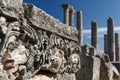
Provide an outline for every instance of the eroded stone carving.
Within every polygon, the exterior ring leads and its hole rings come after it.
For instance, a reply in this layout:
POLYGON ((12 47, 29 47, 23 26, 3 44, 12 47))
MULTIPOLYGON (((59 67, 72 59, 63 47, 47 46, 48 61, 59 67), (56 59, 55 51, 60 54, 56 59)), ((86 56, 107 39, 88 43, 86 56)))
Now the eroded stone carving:
POLYGON ((55 73, 62 72, 63 71, 62 68, 63 70, 64 68, 64 64, 65 60, 64 55, 65 54, 63 50, 55 48, 53 49, 55 50, 51 50, 50 54, 51 53, 50 61, 50 65, 48 69, 52 72, 55 73), (62 71, 60 71, 61 69, 62 70, 62 71))
POLYGON ((71 72, 77 72, 80 68, 80 59, 79 55, 74 53, 74 55, 73 53, 70 57, 71 68, 71 72))
MULTIPOLYGON (((74 58, 69 59, 70 55, 72 54, 71 52, 72 50, 71 41, 68 40, 58 35, 54 34, 53 35, 50 31, 49 34, 47 31, 38 29, 38 30, 29 25, 20 24, 19 22, 15 21, 16 22, 9 23, 7 27, 6 28, 7 32, 3 33, 5 34, 4 41, 5 41, 2 47, 1 48, 2 61, 3 67, 3 71, 4 69, 7 73, 5 74, 8 76, 10 75, 9 79, 18 79, 23 80, 31 77, 36 74, 36 73, 42 69, 43 70, 47 70, 53 73, 64 73, 64 72, 68 73, 72 70, 73 74, 74 73, 78 71, 75 69, 75 65, 79 63, 75 62, 77 63, 72 62, 72 60, 70 60, 74 58), (69 64, 72 63, 74 64, 69 64), (69 71, 68 69, 69 67, 69 71), (73 67, 74 69, 72 69, 73 67)), ((5 22, 5 18, 1 18, 4 24, 5 22)), ((76 55, 79 54, 77 51, 76 55)), ((1 32, 3 31, 2 29, 1 32)), ((78 64, 77 66, 79 66, 78 64)), ((2 22, 1 23, 2 25, 2 22)))
POLYGON ((104 76, 107 80, 111 80, 113 75, 113 71, 115 72, 118 77, 120 75, 119 74, 117 70, 110 62, 107 56, 98 54, 99 53, 94 47, 90 46, 87 45, 82 47, 78 46, 78 35, 80 35, 77 30, 72 27, 69 26, 64 24, 45 13, 44 11, 30 4, 22 4, 22 0, 9 0, 11 1, 5 0, 0 0, 0 13, 0 65, 0 79, 3 80, 23 80, 30 79, 53 80, 76 80, 76 75, 77 79, 84 80, 90 80, 88 79, 95 80, 103 80, 104 76), (104 67, 106 70, 106 72, 104 72, 104 67), (105 76, 103 74, 107 75, 107 77, 105 76), (79 73, 77 74, 77 72, 81 72, 79 73), (35 76, 38 75, 37 77, 35 76))

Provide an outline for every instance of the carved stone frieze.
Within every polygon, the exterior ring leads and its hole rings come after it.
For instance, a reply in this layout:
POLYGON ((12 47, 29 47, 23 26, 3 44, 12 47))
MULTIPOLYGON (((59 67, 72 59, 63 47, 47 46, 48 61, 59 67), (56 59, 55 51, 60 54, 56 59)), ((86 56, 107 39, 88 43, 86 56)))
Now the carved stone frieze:
MULTIPOLYGON (((6 72, 7 77, 5 78, 14 79, 18 79, 22 80, 27 79, 33 76, 41 70, 46 70, 51 72, 52 73, 57 73, 55 74, 62 73, 76 73, 80 67, 80 58, 78 54, 80 54, 80 52, 75 51, 76 47, 77 47, 77 43, 73 41, 61 36, 48 31, 43 30, 39 28, 40 29, 37 29, 33 27, 28 24, 26 25, 21 23, 17 21, 9 23, 6 26, 7 22, 4 21, 7 20, 3 17, 1 17, 1 36, 3 35, 5 37, 0 37, 4 40, 3 44, 1 46, 1 57, 2 55, 1 62, 3 68, 2 70, 6 72), (5 27, 2 26, 3 24, 5 27), (10 76, 10 77, 7 76, 11 75, 10 76), (74 47, 73 45, 74 43, 74 47), (7 31, 4 31, 5 30, 7 31)), ((25 21, 24 23, 26 23, 25 21)))

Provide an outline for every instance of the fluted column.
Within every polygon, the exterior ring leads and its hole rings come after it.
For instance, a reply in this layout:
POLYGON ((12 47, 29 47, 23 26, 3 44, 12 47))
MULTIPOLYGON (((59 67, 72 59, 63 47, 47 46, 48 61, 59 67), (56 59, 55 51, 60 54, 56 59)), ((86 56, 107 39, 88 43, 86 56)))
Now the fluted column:
POLYGON ((118 33, 115 33, 115 54, 116 52, 115 57, 116 61, 119 61, 119 38, 118 33))
POLYGON ((115 61, 115 40, 114 27, 114 22, 112 18, 110 16, 108 20, 107 18, 107 36, 108 36, 107 40, 108 44, 108 54, 110 58, 110 61, 115 61))
POLYGON ((69 11, 70 5, 68 4, 62 4, 64 15, 64 21, 63 22, 68 25, 69 25, 69 11))
POLYGON ((104 34, 104 53, 108 54, 108 45, 107 38, 107 34, 104 34))
POLYGON ((73 26, 74 28, 74 15, 75 11, 73 7, 71 6, 70 5, 69 16, 69 26, 73 26))
POLYGON ((77 23, 78 35, 78 42, 80 46, 83 44, 83 40, 82 27, 83 29, 82 20, 82 11, 77 11, 77 15, 76 20, 77 18, 77 23))
POLYGON ((92 22, 91 20, 91 45, 95 47, 97 50, 98 48, 98 34, 97 30, 98 26, 97 21, 93 20, 92 22))

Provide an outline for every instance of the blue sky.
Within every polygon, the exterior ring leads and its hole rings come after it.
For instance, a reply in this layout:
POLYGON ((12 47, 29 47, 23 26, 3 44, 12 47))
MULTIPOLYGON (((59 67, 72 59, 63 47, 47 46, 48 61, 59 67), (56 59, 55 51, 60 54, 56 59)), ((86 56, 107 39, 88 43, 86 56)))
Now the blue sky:
MULTIPOLYGON (((84 36, 83 34, 84 38, 84 44, 91 44, 90 41, 91 43, 90 34, 91 24, 91 20, 96 20, 98 23, 98 34, 99 46, 99 50, 102 51, 103 51, 104 47, 104 40, 103 42, 104 33, 106 33, 107 28, 106 30, 107 20, 110 16, 111 17, 114 19, 114 25, 116 26, 115 28, 115 32, 120 32, 120 0, 22 0, 27 3, 31 3, 38 7, 42 9, 49 14, 58 19, 62 22, 63 22, 63 10, 61 6, 61 4, 66 3, 71 4, 77 12, 78 11, 82 11, 83 15, 83 26, 84 32, 83 30, 84 36)), ((76 15, 74 16, 76 17, 76 15)), ((74 19, 76 20, 76 18, 74 19)), ((76 22, 75 23, 76 25, 76 22)))

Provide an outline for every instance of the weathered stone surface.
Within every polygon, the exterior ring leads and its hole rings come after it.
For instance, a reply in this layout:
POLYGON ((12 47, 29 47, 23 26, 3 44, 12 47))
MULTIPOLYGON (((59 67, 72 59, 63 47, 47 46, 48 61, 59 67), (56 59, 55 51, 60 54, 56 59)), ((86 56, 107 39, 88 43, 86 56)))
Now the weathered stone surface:
POLYGON ((76 77, 74 73, 66 73, 56 74, 46 71, 41 71, 43 70, 39 71, 39 74, 37 74, 29 79, 26 80, 76 80, 76 77))
POLYGON ((107 38, 108 46, 107 44, 108 48, 108 53, 107 54, 109 55, 110 59, 110 61, 115 61, 115 40, 114 27, 114 21, 110 16, 108 20, 107 18, 107 38))
MULTIPOLYGON (((0 79, 3 80, 27 80, 25 79, 32 80, 63 80, 112 80, 113 78, 113 73, 117 76, 119 76, 119 72, 117 70, 111 63, 108 56, 105 54, 98 51, 92 46, 88 45, 82 46, 78 46, 78 31, 74 28, 70 26, 63 24, 59 21, 49 15, 42 10, 30 4, 24 4, 22 7, 22 1, 18 0, 0 0, 1 1, 0 6, 0 40, 1 38, 0 45, 0 79)), ((77 15, 81 16, 81 13, 77 15)))
POLYGON ((97 33, 98 29, 97 31, 98 27, 98 25, 97 21, 93 20, 92 22, 91 20, 91 45, 95 47, 97 50, 98 48, 98 31, 97 33))
POLYGON ((74 73, 65 73, 63 74, 58 74, 57 76, 58 80, 76 80, 76 77, 74 73))
MULTIPOLYGON (((112 62, 112 63, 117 69, 120 74, 120 62, 112 62)), ((118 74, 115 74, 114 72, 114 79, 118 78, 118 74)))
POLYGON ((68 4, 63 4, 61 5, 63 8, 64 19, 63 22, 68 25, 69 25, 69 17, 70 5, 68 4))
POLYGON ((30 4, 24 4, 25 16, 25 17, 30 25, 35 28, 37 28, 35 29, 39 28, 49 31, 53 33, 67 38, 75 41, 79 41, 77 39, 77 30, 74 28, 66 25, 62 23, 58 20, 49 15, 42 10, 37 8, 37 7, 34 6, 30 4))
POLYGON ((23 9, 22 2, 24 1, 20 0, 0 0, 0 15, 5 17, 10 19, 6 19, 12 21, 13 19, 13 21, 20 18, 21 17, 23 17, 24 10, 23 9))
POLYGON ((82 11, 77 11, 77 15, 76 18, 77 24, 76 24, 78 32, 78 43, 81 47, 83 44, 83 37, 82 33, 83 35, 82 31, 83 27, 82 20, 82 11))
POLYGON ((119 49, 119 34, 117 33, 115 33, 115 61, 119 61, 120 60, 119 55, 120 57, 119 52, 120 52, 119 49))
POLYGON ((86 45, 82 47, 81 62, 81 68, 76 74, 76 79, 79 80, 113 80, 113 75, 114 77, 113 72, 117 77, 119 76, 119 72, 118 71, 111 63, 109 59, 108 55, 107 55, 103 53, 98 52, 96 49, 91 46, 87 45, 86 45), (93 51, 90 51, 91 50, 93 51))
MULTIPOLYGON (((50 31, 44 30, 43 29, 39 27, 36 30, 36 27, 35 27, 28 22, 27 23, 26 19, 21 19, 23 20, 19 22, 18 21, 14 21, 8 22, 6 17, 1 17, 1 34, 2 37, 4 34, 3 41, 4 39, 3 45, 0 46, 1 48, 1 54, 2 58, 1 61, 4 68, 3 67, 3 72, 4 70, 8 73, 5 73, 7 77, 10 76, 9 79, 12 80, 18 79, 23 80, 30 78, 35 75, 41 70, 50 71, 51 73, 63 75, 65 78, 66 79, 70 78, 72 80, 76 79, 75 74, 80 68, 80 58, 78 54, 80 54, 80 48, 81 47, 77 46, 77 41, 76 41, 64 36, 62 33, 62 35, 58 35, 50 31), (73 77, 70 76, 74 75, 73 76, 73 77), (3 31, 6 30, 5 32, 3 31), (76 57, 73 56, 78 56, 76 57), (22 25, 21 23, 22 22, 22 25)), ((59 79, 61 79, 60 77, 59 79)))
POLYGON ((106 53, 107 55, 108 51, 108 45, 107 38, 107 34, 104 34, 104 53, 106 53))
POLYGON ((101 60, 97 57, 95 57, 96 53, 97 52, 92 51, 94 52, 90 51, 90 48, 96 49, 91 46, 86 45, 82 47, 81 62, 81 69, 78 71, 76 75, 77 75, 76 78, 78 80, 99 80, 100 75, 99 77, 100 73, 100 68, 101 60))

